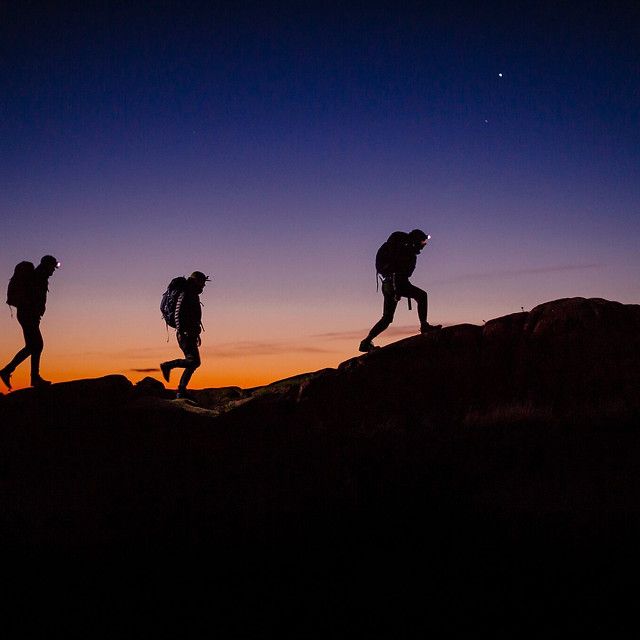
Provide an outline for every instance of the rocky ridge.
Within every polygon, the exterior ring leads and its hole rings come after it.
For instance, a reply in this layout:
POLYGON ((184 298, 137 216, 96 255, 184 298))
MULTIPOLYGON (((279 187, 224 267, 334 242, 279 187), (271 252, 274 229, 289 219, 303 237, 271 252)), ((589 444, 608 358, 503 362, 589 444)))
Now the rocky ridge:
MULTIPOLYGON (((379 627, 381 611, 394 611, 386 618, 392 631, 400 618, 425 629, 420 612, 425 601, 434 602, 457 624, 471 618, 474 630, 490 610, 498 621, 523 614, 536 631, 557 631, 545 614, 532 622, 530 611, 565 611, 587 623, 613 601, 608 590, 640 569, 629 562, 640 530, 640 306, 595 299, 569 298, 489 321, 484 326, 456 325, 432 334, 408 338, 330 369, 297 376, 255 389, 228 388, 195 390, 196 404, 176 399, 159 381, 148 378, 135 385, 120 375, 57 384, 45 390, 21 390, 0 398, 0 543, 12 557, 45 549, 47 554, 115 549, 151 558, 146 574, 172 594, 171 601, 194 579, 185 567, 207 566, 205 585, 189 592, 194 599, 216 586, 229 593, 229 584, 258 585, 251 606, 280 613, 283 595, 303 609, 313 597, 322 610, 338 610, 348 602, 366 601, 371 630, 379 627), (421 585, 409 589, 417 574, 421 585)), ((130 569, 131 555, 94 573, 114 579, 122 592, 121 573, 130 569)), ((353 633, 362 631, 362 619, 357 617, 353 633)), ((23 558, 15 576, 25 575, 23 558)))

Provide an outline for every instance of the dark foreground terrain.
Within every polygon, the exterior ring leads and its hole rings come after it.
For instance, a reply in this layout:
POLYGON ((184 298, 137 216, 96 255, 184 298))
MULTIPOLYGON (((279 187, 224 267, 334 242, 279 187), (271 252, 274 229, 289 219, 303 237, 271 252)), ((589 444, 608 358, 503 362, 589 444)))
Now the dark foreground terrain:
POLYGON ((232 637, 283 635, 362 638, 376 632, 392 637, 421 637, 437 628, 437 637, 485 631, 519 637, 569 637, 584 630, 601 637, 632 635, 640 571, 635 552, 640 529, 640 306, 572 297, 478 325, 457 325, 434 334, 412 337, 338 366, 255 389, 206 389, 196 393, 197 405, 174 399, 159 381, 147 379, 134 386, 123 375, 58 384, 44 391, 22 390, 0 398, 0 524, 7 607, 25 630, 37 623, 52 633, 73 622, 88 638, 101 632, 145 638, 155 629, 204 627, 207 636, 232 637))

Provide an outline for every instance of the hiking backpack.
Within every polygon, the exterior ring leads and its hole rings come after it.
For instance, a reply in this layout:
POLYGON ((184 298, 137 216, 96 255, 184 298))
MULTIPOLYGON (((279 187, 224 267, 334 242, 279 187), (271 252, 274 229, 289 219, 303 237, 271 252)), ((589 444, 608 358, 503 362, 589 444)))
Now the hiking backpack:
POLYGON ((25 305, 29 301, 32 294, 33 279, 35 272, 35 268, 33 263, 26 261, 22 261, 16 265, 13 275, 9 281, 7 292, 7 304, 17 308, 25 305))
POLYGON ((172 328, 176 328, 175 314, 177 301, 180 294, 186 290, 187 282, 186 278, 181 276, 172 279, 163 295, 161 299, 160 308, 162 316, 166 324, 172 328))
POLYGON ((409 234, 401 231, 396 231, 391 234, 385 243, 381 246, 377 252, 375 261, 376 273, 381 275, 386 278, 397 271, 401 269, 403 257, 405 253, 405 248, 409 241, 409 234))

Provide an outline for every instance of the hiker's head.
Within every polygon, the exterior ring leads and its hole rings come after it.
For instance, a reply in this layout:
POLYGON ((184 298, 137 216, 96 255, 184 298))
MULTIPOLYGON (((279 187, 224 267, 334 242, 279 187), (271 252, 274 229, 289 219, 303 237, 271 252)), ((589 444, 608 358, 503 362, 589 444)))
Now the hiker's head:
POLYGON ((198 293, 202 292, 207 282, 211 279, 203 273, 199 271, 195 271, 189 276, 188 281, 192 288, 198 293))
POLYGON ((419 229, 413 229, 409 234, 410 243, 412 247, 416 253, 420 253, 423 248, 425 247, 427 242, 430 238, 430 236, 419 229))
POLYGON ((53 256, 49 255, 45 255, 41 260, 39 265, 46 274, 50 277, 55 271, 55 270, 61 266, 57 259, 53 256))

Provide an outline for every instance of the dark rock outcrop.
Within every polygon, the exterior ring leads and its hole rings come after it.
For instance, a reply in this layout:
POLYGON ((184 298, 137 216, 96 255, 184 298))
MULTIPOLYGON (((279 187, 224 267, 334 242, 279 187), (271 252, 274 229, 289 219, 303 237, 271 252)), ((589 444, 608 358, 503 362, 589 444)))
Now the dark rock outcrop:
POLYGON ((597 299, 572 298, 545 303, 531 310, 488 321, 484 326, 460 325, 422 336, 411 337, 329 369, 298 376, 255 389, 206 389, 195 392, 197 404, 175 400, 160 382, 148 378, 134 386, 121 376, 59 384, 41 391, 25 390, 0 397, 0 535, 4 545, 60 547, 95 545, 167 545, 230 549, 261 549, 288 557, 292 548, 316 549, 319 572, 330 566, 337 572, 336 558, 360 558, 358 571, 389 561, 373 550, 390 547, 399 560, 446 577, 475 566, 476 576, 492 572, 504 581, 552 561, 583 577, 582 556, 631 549, 640 528, 640 307, 597 299))

